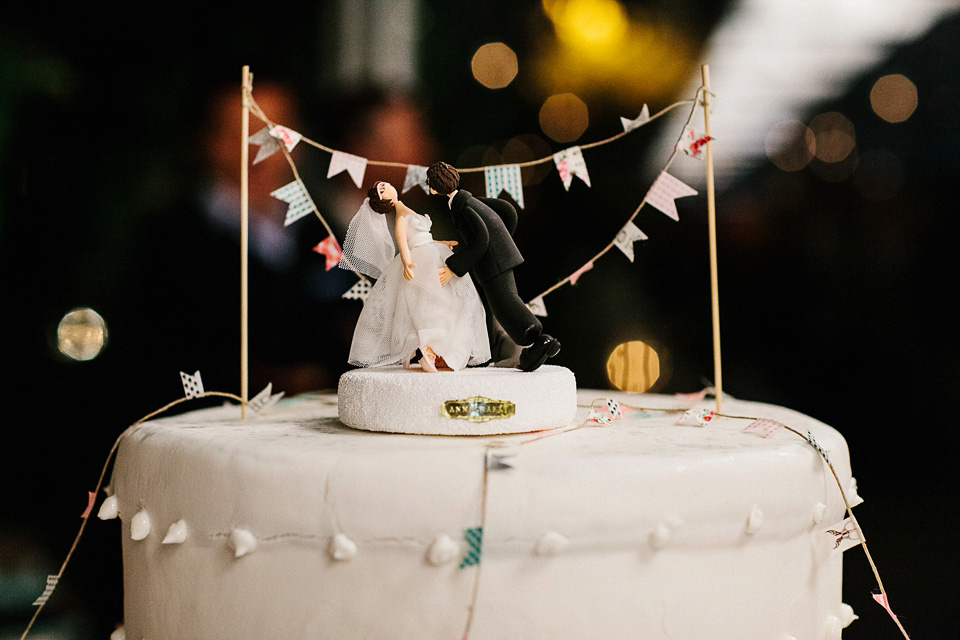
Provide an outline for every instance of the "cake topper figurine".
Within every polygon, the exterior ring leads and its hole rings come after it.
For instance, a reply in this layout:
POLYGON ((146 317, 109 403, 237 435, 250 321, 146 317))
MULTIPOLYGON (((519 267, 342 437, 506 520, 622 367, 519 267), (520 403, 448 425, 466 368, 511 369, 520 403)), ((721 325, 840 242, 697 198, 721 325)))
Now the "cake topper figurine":
POLYGON ((424 371, 435 372, 441 369, 460 370, 469 365, 482 365, 491 359, 483 304, 471 279, 458 277, 440 279, 439 274, 452 252, 453 241, 433 241, 430 218, 417 213, 401 202, 394 186, 386 182, 377 182, 350 223, 345 239, 340 267, 356 271, 377 280, 365 302, 355 330, 349 356, 349 364, 363 367, 401 364, 412 369, 414 356, 420 351, 419 365, 424 371), (399 253, 395 250, 385 215, 392 212, 396 215, 395 235, 399 253))
POLYGON ((427 183, 432 193, 446 197, 453 221, 462 241, 456 252, 449 256, 440 270, 440 281, 443 285, 456 277, 461 278, 469 272, 483 290, 490 312, 515 344, 524 347, 519 356, 518 369, 532 372, 560 351, 559 340, 544 333, 540 322, 518 295, 513 269, 524 261, 512 238, 517 222, 517 213, 513 206, 504 200, 488 198, 477 198, 459 186, 459 174, 455 168, 445 162, 436 162, 427 169, 427 183))

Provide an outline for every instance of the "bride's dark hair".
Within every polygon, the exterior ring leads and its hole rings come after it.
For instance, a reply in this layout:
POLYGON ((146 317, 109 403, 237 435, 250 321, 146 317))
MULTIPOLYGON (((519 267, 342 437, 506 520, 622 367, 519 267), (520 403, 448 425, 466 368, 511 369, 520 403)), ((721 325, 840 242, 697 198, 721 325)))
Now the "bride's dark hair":
POLYGON ((391 201, 381 199, 380 195, 377 189, 378 182, 373 185, 368 191, 369 205, 374 211, 380 214, 384 214, 392 212, 395 210, 395 204, 391 201))

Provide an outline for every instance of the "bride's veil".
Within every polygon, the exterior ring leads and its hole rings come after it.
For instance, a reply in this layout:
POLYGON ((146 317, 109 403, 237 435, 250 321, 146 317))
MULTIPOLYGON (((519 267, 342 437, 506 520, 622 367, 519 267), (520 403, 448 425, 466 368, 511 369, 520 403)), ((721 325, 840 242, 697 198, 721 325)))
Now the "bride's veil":
POLYGON ((380 278, 382 271, 393 258, 396 252, 385 216, 372 211, 367 197, 349 224, 343 247, 342 257, 338 267, 356 271, 375 279, 380 278))

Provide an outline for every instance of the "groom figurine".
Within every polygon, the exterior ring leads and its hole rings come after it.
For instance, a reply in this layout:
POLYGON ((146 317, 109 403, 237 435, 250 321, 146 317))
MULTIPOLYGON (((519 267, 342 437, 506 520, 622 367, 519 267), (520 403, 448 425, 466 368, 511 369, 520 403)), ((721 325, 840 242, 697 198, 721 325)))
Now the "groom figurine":
POLYGON ((517 222, 517 211, 505 200, 475 197, 469 192, 459 188, 459 174, 455 168, 443 161, 430 166, 427 171, 427 182, 431 193, 447 197, 452 220, 462 240, 439 273, 441 285, 445 285, 454 274, 461 277, 470 272, 476 282, 483 290, 490 311, 513 342, 524 347, 519 356, 518 368, 524 371, 533 371, 559 352, 560 344, 558 340, 542 332, 542 324, 521 299, 518 294, 512 269, 522 263, 523 259, 512 238, 517 222))

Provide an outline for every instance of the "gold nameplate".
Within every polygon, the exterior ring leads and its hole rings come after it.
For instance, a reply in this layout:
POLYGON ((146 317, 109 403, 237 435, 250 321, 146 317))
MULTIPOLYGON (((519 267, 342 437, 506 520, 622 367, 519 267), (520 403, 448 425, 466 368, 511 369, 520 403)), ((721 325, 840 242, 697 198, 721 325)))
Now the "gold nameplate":
POLYGON ((492 420, 508 418, 515 414, 515 404, 508 401, 495 400, 481 396, 475 396, 466 399, 445 401, 441 409, 441 414, 449 418, 465 420, 473 422, 484 422, 492 420))

